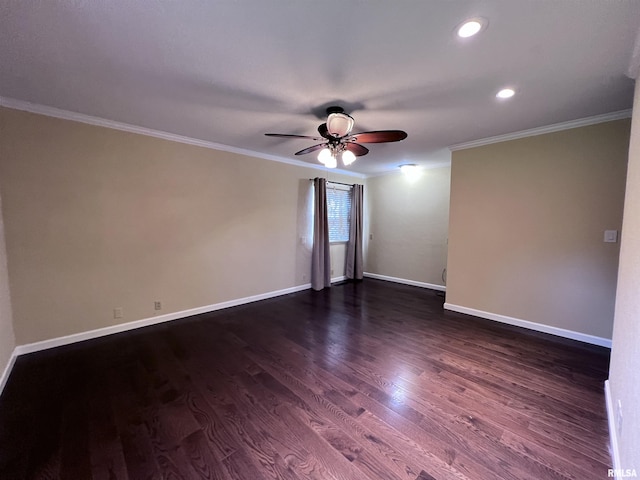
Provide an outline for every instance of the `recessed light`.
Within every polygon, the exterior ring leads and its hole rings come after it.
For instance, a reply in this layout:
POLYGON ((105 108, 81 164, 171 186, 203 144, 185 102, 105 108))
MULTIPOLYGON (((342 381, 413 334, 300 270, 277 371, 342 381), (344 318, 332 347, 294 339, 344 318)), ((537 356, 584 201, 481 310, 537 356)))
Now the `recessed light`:
POLYGON ((514 96, 515 94, 515 90, 511 88, 504 88, 499 91, 496 95, 497 98, 504 99, 510 98, 514 96))
POLYGON ((477 34, 486 27, 487 23, 485 19, 481 18, 473 18, 467 20, 458 26, 456 30, 458 36, 462 38, 468 38, 473 36, 477 34))

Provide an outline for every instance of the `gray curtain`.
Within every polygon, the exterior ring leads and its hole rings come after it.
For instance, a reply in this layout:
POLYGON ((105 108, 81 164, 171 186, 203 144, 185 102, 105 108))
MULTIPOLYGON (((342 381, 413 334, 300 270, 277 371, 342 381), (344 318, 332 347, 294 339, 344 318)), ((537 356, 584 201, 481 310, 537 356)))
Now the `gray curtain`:
POLYGON ((349 241, 347 245, 346 260, 346 278, 351 279, 359 280, 363 279, 363 185, 354 184, 352 188, 350 227, 349 241))
POLYGON ((311 283, 313 290, 322 290, 323 288, 331 286, 331 273, 330 250, 328 220, 327 209, 326 186, 326 179, 322 178, 316 178, 313 180, 314 188, 314 218, 313 241, 312 258, 311 283))

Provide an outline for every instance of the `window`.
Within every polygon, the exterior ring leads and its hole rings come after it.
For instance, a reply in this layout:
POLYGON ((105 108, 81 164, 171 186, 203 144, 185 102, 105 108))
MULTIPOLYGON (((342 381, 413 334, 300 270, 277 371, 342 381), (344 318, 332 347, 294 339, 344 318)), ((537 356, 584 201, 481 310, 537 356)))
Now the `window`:
POLYGON ((327 181, 327 208, 329 231, 329 239, 330 243, 349 242, 351 202, 351 187, 333 183, 327 181))

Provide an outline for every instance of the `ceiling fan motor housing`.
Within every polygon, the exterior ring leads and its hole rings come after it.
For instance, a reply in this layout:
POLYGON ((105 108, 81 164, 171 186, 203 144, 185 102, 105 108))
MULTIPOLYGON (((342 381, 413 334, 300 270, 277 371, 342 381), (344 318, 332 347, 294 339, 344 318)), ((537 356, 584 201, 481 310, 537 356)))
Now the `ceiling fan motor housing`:
POLYGON ((328 134, 332 136, 340 138, 348 135, 351 131, 354 125, 354 119, 350 116, 342 112, 334 112, 328 114, 327 122, 326 122, 328 134))

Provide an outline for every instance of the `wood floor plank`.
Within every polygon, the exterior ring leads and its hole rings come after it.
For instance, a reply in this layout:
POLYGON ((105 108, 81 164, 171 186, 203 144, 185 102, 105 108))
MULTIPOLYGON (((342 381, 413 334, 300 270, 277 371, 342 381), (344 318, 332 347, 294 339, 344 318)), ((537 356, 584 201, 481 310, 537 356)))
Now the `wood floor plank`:
MULTIPOLYGON (((390 394, 396 393, 407 399, 408 405, 424 415, 424 418, 436 417, 442 419, 448 419, 450 425, 458 425, 473 426, 471 433, 482 425, 484 429, 489 428, 491 432, 491 440, 499 445, 503 431, 502 427, 506 426, 515 433, 532 435, 527 429, 528 421, 518 424, 507 422, 505 416, 493 421, 494 408, 488 409, 478 408, 483 402, 484 398, 476 398, 474 402, 466 402, 464 397, 458 395, 454 392, 448 391, 446 397, 437 394, 446 390, 438 389, 433 393, 429 388, 422 388, 416 384, 416 377, 411 378, 414 372, 408 372, 400 375, 400 386, 390 381, 385 382, 383 389, 390 394), (473 418, 473 422, 468 422, 466 418, 473 418), (453 399, 457 399, 457 403, 454 403, 453 399), (486 419, 486 425, 482 419, 486 419)), ((562 449, 564 453, 570 455, 573 465, 584 475, 585 471, 593 468, 604 469, 605 465, 577 452, 570 448, 561 446, 554 442, 534 435, 536 441, 543 443, 550 451, 562 449)), ((505 451, 501 447, 502 453, 508 457, 513 457, 514 452, 505 451)), ((359 359, 357 363, 367 363, 363 360, 359 359)), ((476 443, 481 443, 482 439, 478 439, 476 443)), ((528 470, 534 469, 529 466, 528 470)))
MULTIPOLYGON (((426 421, 424 416, 405 402, 399 401, 390 394, 385 394, 384 391, 388 388, 394 389, 396 387, 390 382, 384 381, 381 376, 371 375, 369 371, 361 368, 354 373, 363 378, 370 380, 370 384, 360 383, 359 388, 367 393, 367 395, 375 399, 379 402, 403 416, 415 424, 426 421)), ((455 435, 439 422, 433 422, 426 426, 430 434, 445 440, 449 444, 453 444, 456 442, 465 442, 462 436, 455 435)), ((489 456, 493 455, 492 451, 488 450, 483 453, 489 456)), ((441 413, 438 418, 441 420, 446 417, 441 413)), ((345 372, 344 375, 349 375, 354 372, 345 372)), ((500 430, 497 437, 503 432, 500 430)), ((464 450, 469 448, 463 445, 464 450)), ((450 417, 448 423, 452 424, 450 417)), ((518 478, 517 474, 512 478, 518 478)))
POLYGON ((369 279, 363 282, 343 284, 322 292, 306 291, 19 357, 0 401, 0 478, 189 479, 372 480, 605 479, 610 463, 603 389, 609 358, 605 349, 443 310, 443 298, 428 290, 369 279))
POLYGON ((102 374, 94 378, 91 386, 93 394, 88 397, 89 419, 88 425, 89 435, 89 450, 92 478, 98 480, 128 480, 128 475, 122 445, 116 425, 110 400, 106 375, 102 374))
POLYGON ((180 447, 183 451, 197 477, 194 478, 200 478, 210 480, 222 480, 226 478, 226 473, 219 460, 213 453, 208 440, 202 430, 198 430, 187 437, 183 440, 180 447))
MULTIPOLYGON (((250 400, 244 396, 237 396, 233 393, 238 388, 235 384, 227 388, 232 381, 227 373, 218 372, 216 377, 218 381, 217 386, 225 388, 226 396, 203 394, 203 400, 207 403, 198 407, 200 420, 213 419, 216 424, 223 422, 228 426, 229 433, 224 432, 227 437, 227 445, 234 445, 233 450, 220 460, 224 461, 243 449, 243 456, 248 457, 256 469, 262 469, 268 472, 270 478, 294 480, 298 478, 283 459, 292 453, 287 449, 285 454, 281 455, 282 450, 277 448, 278 442, 273 438, 274 432, 278 432, 278 426, 265 421, 268 413, 262 410, 261 415, 252 416, 255 410, 261 408, 257 402, 251 404, 247 410, 242 410, 244 403, 250 400)), ((207 366, 193 361, 183 359, 183 363, 191 374, 197 377, 207 376, 207 366)), ((284 429, 280 426, 281 435, 284 429)), ((309 455, 305 452, 304 456, 309 455)))
MULTIPOLYGON (((444 362, 448 360, 452 363, 461 362, 472 365, 474 364, 489 374, 498 372, 502 375, 507 375, 512 382, 516 382, 520 386, 525 386, 533 391, 555 398, 562 398, 565 402, 584 404, 587 408, 601 397, 601 384, 597 390, 581 389, 578 394, 574 388, 567 387, 567 378, 557 379, 552 375, 548 374, 542 377, 539 370, 530 367, 530 362, 526 365, 513 359, 497 358, 492 350, 485 350, 480 354, 469 348, 470 344, 467 337, 464 343, 452 341, 453 335, 449 335, 447 341, 443 341, 441 336, 434 335, 426 331, 416 333, 412 332, 399 332, 386 327, 379 329, 379 335, 372 334, 368 336, 366 340, 377 339, 380 345, 370 345, 370 348, 384 349, 386 345, 393 345, 394 350, 402 349, 404 354, 412 351, 417 354, 421 354, 428 349, 429 353, 425 359, 434 358, 444 362)), ((590 412, 596 415, 601 415, 599 407, 590 412)), ((478 345, 475 338, 473 346, 478 345)))
MULTIPOLYGON (((303 454, 299 449, 295 449, 294 458, 304 458, 305 469, 312 465, 311 471, 322 478, 328 476, 332 478, 353 478, 358 472, 336 451, 332 450, 329 444, 316 434, 312 424, 303 416, 296 414, 295 404, 305 409, 310 408, 302 400, 281 388, 277 389, 277 393, 257 381, 251 382, 249 390, 240 382, 229 376, 224 379, 229 382, 230 391, 235 392, 236 407, 243 408, 245 415, 249 416, 251 410, 255 409, 260 398, 267 408, 260 414, 260 419, 271 423, 271 428, 277 428, 282 432, 279 437, 289 435, 288 439, 284 437, 280 443, 287 451, 286 457, 293 449, 292 441, 304 445, 306 450, 303 454), (309 452, 310 448, 315 452, 312 456, 309 452), (253 396, 248 398, 247 393, 253 396)), ((300 474, 307 475, 308 471, 301 471, 300 474)), ((259 454, 263 449, 255 449, 259 454)))
MULTIPOLYGON (((310 389, 307 383, 288 380, 277 368, 264 367, 285 382, 288 388, 297 395, 307 399, 308 404, 314 406, 314 413, 309 415, 309 420, 317 425, 324 425, 323 421, 315 421, 315 415, 322 416, 335 424, 339 430, 344 431, 349 437, 342 436, 339 449, 350 442, 359 443, 361 447, 355 447, 359 452, 363 452, 368 457, 370 462, 377 463, 382 460, 388 470, 400 478, 414 478, 416 467, 407 461, 403 454, 395 450, 367 429, 363 428, 357 420, 361 414, 365 412, 365 408, 359 407, 344 396, 340 394, 338 403, 331 402, 335 395, 327 395, 327 391, 316 392, 310 389), (349 401, 349 407, 345 409, 341 406, 345 399, 349 401)), ((289 368, 291 374, 297 378, 306 377, 306 375, 289 368)), ((265 377, 262 373, 254 375, 262 380, 262 385, 272 383, 272 381, 265 381, 265 377)), ((339 392, 334 387, 341 387, 335 382, 328 392, 339 392)), ((319 381, 315 378, 314 385, 319 385, 319 381)), ((308 413, 307 409, 303 409, 304 413, 308 413)), ((350 453, 342 453, 348 457, 350 453)), ((301 403, 295 400, 294 403, 301 403)), ((245 378, 245 382, 250 381, 245 378)), ((393 476, 389 472, 389 477, 393 476)))
POLYGON ((291 405, 297 407, 295 411, 296 416, 309 426, 323 439, 346 459, 361 470, 366 478, 379 478, 383 479, 400 478, 406 478, 406 474, 413 475, 413 471, 407 464, 401 472, 396 471, 396 465, 384 461, 387 457, 375 455, 363 442, 359 441, 360 436, 354 435, 345 427, 343 422, 334 422, 335 408, 329 401, 325 403, 317 402, 316 397, 293 377, 284 375, 280 377, 284 383, 267 373, 261 373, 255 377, 261 385, 281 398, 287 399, 291 405))
MULTIPOLYGON (((248 424, 237 415, 233 399, 225 389, 221 388, 220 372, 216 371, 216 383, 206 381, 201 384, 201 380, 210 378, 211 366, 197 364, 173 335, 162 335, 154 339, 153 345, 155 352, 153 363, 155 369, 162 376, 157 380, 177 394, 170 398, 169 404, 173 409, 182 404, 188 406, 187 410, 181 409, 181 414, 190 416, 201 427, 197 430, 194 423, 187 431, 193 431, 186 437, 178 433, 170 436, 181 441, 180 450, 173 453, 182 459, 182 470, 189 470, 199 478, 205 473, 214 478, 262 478, 262 470, 273 473, 280 469, 286 471, 282 461, 274 455, 270 457, 274 460, 262 462, 266 455, 256 456, 251 453, 262 450, 249 435, 253 430, 253 426, 248 424), (210 465, 203 464, 203 459, 214 460, 210 465), (191 366, 188 370, 184 370, 185 363, 191 366)), ((278 472, 273 478, 296 480, 293 475, 283 475, 278 472)), ((172 466, 180 462, 171 462, 168 466, 172 466)), ((176 419, 169 421, 164 423, 173 423, 176 419)))

